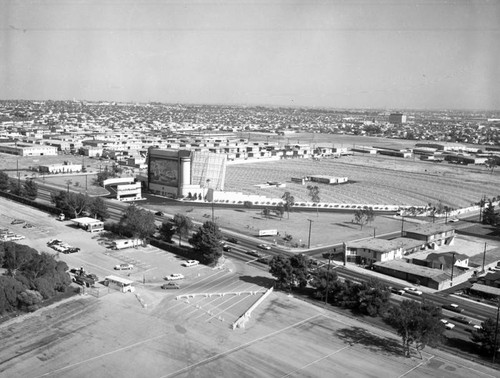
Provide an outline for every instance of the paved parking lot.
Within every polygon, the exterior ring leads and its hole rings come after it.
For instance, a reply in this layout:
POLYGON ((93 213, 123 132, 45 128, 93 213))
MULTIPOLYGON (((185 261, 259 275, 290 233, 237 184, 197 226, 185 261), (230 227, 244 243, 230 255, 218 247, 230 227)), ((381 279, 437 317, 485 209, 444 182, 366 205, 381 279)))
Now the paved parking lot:
POLYGON ((70 267, 82 265, 102 277, 111 273, 136 280, 137 294, 112 292, 102 297, 79 296, 60 304, 8 322, 0 326, 0 337, 4 345, 0 350, 0 376, 45 377, 119 376, 124 377, 321 377, 325 376, 378 377, 496 377, 499 372, 429 348, 419 357, 407 358, 402 356, 397 336, 336 313, 332 313, 279 292, 274 292, 254 312, 245 329, 232 330, 231 325, 271 284, 268 274, 243 263, 229 260, 222 269, 214 269, 200 265, 188 268, 181 267, 181 258, 150 246, 117 251, 109 250, 101 238, 69 226, 35 210, 16 204, 16 214, 9 213, 13 207, 0 198, 0 227, 14 228, 9 224, 13 218, 22 218, 36 224, 37 229, 27 234, 22 242, 40 250, 56 253, 45 245, 50 238, 57 238, 81 248, 81 252, 68 255, 58 254, 70 267), (162 290, 163 275, 180 272, 186 276, 178 290, 162 290), (114 271, 113 266, 123 262, 130 262, 137 266, 133 271, 114 271), (181 294, 190 298, 175 299, 181 294))

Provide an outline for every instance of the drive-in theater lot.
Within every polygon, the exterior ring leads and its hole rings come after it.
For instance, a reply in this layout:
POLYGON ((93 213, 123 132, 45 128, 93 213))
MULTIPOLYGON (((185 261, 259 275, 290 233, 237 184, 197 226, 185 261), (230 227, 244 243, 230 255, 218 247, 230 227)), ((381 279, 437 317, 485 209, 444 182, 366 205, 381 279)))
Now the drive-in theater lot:
POLYGON ((0 377, 9 377, 287 377, 334 377, 339 376, 362 377, 496 377, 499 372, 429 348, 419 357, 406 358, 402 356, 398 337, 353 319, 304 302, 280 292, 273 292, 254 312, 244 328, 232 329, 231 325, 272 283, 267 273, 236 261, 228 261, 223 269, 212 269, 201 265, 189 268, 181 267, 181 259, 167 252, 152 247, 115 251, 109 250, 97 236, 69 226, 70 222, 59 222, 45 213, 17 204, 15 214, 11 213, 12 205, 6 199, 0 199, 0 227, 12 229, 26 236, 21 242, 40 250, 55 253, 45 245, 50 238, 58 238, 82 249, 79 253, 58 256, 72 267, 82 266, 101 277, 112 274, 135 280, 136 293, 123 293, 112 291, 98 298, 91 295, 78 295, 36 312, 8 320, 0 325, 0 336, 3 344, 0 353, 0 377), (186 276, 179 290, 161 290, 162 276, 179 272, 186 276), (132 271, 113 271, 114 264, 133 261, 136 266, 132 271), (14 218, 28 221, 37 227, 28 231, 20 225, 10 225, 14 218), (177 295, 196 293, 207 295, 176 299, 177 295))

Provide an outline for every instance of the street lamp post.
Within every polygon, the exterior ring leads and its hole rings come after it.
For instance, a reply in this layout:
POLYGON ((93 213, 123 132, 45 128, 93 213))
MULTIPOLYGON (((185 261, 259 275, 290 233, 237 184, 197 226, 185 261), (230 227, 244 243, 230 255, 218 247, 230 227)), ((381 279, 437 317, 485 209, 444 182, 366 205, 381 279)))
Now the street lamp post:
POLYGON ((330 276, 329 276, 331 264, 331 253, 330 251, 328 261, 327 276, 326 285, 325 302, 325 306, 327 306, 328 300, 329 282, 329 280, 330 276))
POLYGON ((308 242, 308 249, 310 248, 311 234, 311 228, 313 221, 309 219, 307 219, 310 223, 309 222, 309 227, 308 242))

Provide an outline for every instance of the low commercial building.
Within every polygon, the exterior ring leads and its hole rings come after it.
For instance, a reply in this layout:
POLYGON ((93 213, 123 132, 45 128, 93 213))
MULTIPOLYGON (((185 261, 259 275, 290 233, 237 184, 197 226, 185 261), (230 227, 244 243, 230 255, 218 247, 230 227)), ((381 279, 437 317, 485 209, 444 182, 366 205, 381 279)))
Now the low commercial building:
POLYGON ((39 172, 42 173, 48 173, 52 174, 57 173, 77 173, 82 171, 82 164, 74 164, 67 162, 65 162, 61 164, 41 165, 39 167, 39 172))
POLYGON ((57 147, 35 144, 17 142, 19 143, 4 143, 0 144, 0 153, 7 153, 22 156, 57 156, 57 147))
POLYGON ((416 265, 402 260, 394 260, 390 261, 373 263, 373 270, 384 274, 410 282, 438 290, 442 290, 450 287, 451 279, 451 274, 448 272, 423 266, 416 265))
POLYGON ((346 183, 348 182, 348 177, 338 177, 322 175, 316 175, 312 176, 308 176, 309 181, 327 184, 332 185, 346 183))

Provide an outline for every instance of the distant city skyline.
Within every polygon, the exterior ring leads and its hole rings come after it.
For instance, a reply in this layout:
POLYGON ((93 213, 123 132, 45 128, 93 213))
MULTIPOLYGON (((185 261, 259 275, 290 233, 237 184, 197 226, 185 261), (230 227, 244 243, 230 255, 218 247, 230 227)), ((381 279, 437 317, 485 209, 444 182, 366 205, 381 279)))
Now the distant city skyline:
POLYGON ((200 1, 162 1, 70 0, 63 2, 0 2, 0 99, 113 101, 118 102, 149 102, 224 105, 258 105, 299 107, 412 110, 500 110, 500 43, 500 1, 415 1, 365 0, 299 1, 269 0, 204 2, 200 1))

